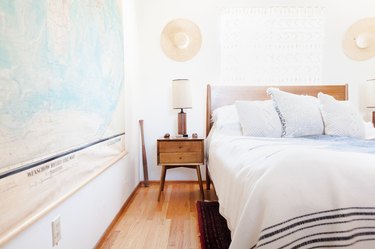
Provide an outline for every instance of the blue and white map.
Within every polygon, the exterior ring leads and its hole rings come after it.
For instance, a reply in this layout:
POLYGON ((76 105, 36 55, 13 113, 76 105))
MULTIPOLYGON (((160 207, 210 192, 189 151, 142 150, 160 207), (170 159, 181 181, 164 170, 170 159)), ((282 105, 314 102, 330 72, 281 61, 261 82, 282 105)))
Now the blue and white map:
POLYGON ((0 1, 0 173, 5 172, 29 163, 124 131, 122 116, 124 107, 122 103, 124 71, 123 52, 123 34, 120 1, 90 0, 44 0, 36 1, 14 0, 0 1))

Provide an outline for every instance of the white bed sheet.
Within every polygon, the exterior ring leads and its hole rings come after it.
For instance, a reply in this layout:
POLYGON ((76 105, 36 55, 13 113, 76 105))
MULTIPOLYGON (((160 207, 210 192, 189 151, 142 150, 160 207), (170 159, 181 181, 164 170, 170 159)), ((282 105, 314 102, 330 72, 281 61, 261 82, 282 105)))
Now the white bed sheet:
POLYGON ((209 147, 209 157, 208 166, 220 204, 220 212, 227 220, 232 237, 231 249, 258 248, 291 248, 295 245, 301 248, 324 247, 328 244, 342 246, 352 244, 353 248, 375 248, 375 154, 340 151, 325 148, 324 144, 315 141, 305 142, 298 139, 274 138, 259 138, 224 135, 213 131, 207 143, 209 147), (340 221, 331 225, 326 225, 322 217, 333 213, 339 216, 340 221), (306 221, 305 215, 315 218, 311 222, 319 222, 311 228, 301 228, 306 221), (341 236, 347 239, 329 241, 330 237, 337 238, 341 236), (362 219, 363 215, 372 219, 362 219), (282 222, 284 224, 268 228, 282 222), (288 223, 296 225, 288 228, 288 223), (299 216, 304 217, 286 221, 299 216), (332 231, 341 231, 332 235, 332 231), (317 212, 324 212, 312 215, 308 215, 317 212), (362 209, 366 212, 357 212, 362 209))

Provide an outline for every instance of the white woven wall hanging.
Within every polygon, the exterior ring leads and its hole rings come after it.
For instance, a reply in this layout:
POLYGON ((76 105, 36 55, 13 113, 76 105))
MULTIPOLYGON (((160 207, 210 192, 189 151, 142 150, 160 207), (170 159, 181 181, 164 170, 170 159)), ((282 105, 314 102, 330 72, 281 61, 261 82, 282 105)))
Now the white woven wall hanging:
POLYGON ((324 31, 324 8, 320 7, 267 7, 263 8, 233 8, 223 10, 221 20, 221 81, 225 83, 240 84, 308 84, 321 83, 324 31))

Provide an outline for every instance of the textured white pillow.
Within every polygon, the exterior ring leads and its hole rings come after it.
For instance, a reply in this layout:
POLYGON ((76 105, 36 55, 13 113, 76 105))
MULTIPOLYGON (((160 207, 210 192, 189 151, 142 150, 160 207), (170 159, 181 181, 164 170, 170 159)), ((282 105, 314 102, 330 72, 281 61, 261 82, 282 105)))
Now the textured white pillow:
POLYGON ((236 101, 235 104, 238 113, 238 117, 242 127, 242 131, 243 135, 247 136, 262 137, 280 137, 282 129, 280 120, 271 100, 265 101, 236 101))
POLYGON ((319 93, 318 96, 321 106, 321 111, 323 118, 325 126, 325 134, 330 135, 344 136, 360 138, 365 138, 365 127, 364 123, 357 110, 352 106, 350 102, 346 101, 337 101, 331 96, 323 93, 319 93))
POLYGON ((310 135, 319 135, 323 134, 324 130, 324 126, 323 121, 319 107, 319 103, 316 97, 310 96, 298 95, 282 91, 278 89, 274 88, 268 88, 267 92, 271 97, 274 103, 274 106, 279 116, 282 126, 282 137, 296 137, 310 135))

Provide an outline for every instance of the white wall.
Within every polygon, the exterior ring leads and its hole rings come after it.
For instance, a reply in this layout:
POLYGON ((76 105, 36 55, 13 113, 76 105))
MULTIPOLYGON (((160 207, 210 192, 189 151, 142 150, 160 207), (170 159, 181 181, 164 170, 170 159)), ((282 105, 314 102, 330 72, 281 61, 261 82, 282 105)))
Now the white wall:
MULTIPOLYGON (((375 2, 371 0, 347 0, 344 5, 340 0, 323 1, 291 0, 286 1, 272 0, 193 0, 189 1, 177 0, 124 0, 125 46, 126 139, 128 155, 97 178, 8 243, 4 248, 52 248, 51 233, 51 222, 56 216, 61 215, 62 239, 57 248, 92 248, 126 199, 138 183, 140 162, 139 157, 139 119, 145 119, 145 133, 150 179, 157 180, 160 176, 160 168, 156 166, 156 139, 166 133, 177 134, 177 112, 171 108, 171 80, 175 78, 189 78, 193 83, 194 98, 193 109, 188 110, 188 133, 196 132, 203 137, 205 133, 205 96, 207 83, 220 84, 220 57, 219 22, 220 12, 223 7, 238 7, 294 5, 325 6, 327 11, 326 41, 323 71, 323 83, 339 83, 346 82, 350 84, 350 98, 362 108, 363 104, 359 97, 358 86, 370 77, 375 75, 375 58, 362 62, 351 61, 341 51, 341 41, 344 32, 351 24, 361 18, 371 16, 375 7, 375 2), (196 57, 187 62, 181 63, 172 61, 163 54, 160 48, 160 33, 166 23, 175 18, 189 18, 200 26, 203 37, 202 48, 196 57)), ((167 179, 196 179, 195 172, 188 169, 177 169, 168 172, 167 179)))
POLYGON ((135 26, 135 13, 133 4, 133 0, 124 0, 123 4, 125 39, 124 38, 125 52, 125 93, 126 97, 125 104, 126 106, 125 121, 126 133, 125 137, 126 143, 127 155, 73 195, 6 244, 3 248, 9 249, 38 248, 43 249, 47 248, 68 249, 76 248, 89 249, 94 247, 124 203, 135 188, 139 182, 139 174, 138 170, 139 160, 139 142, 137 98, 139 89, 137 82, 138 69, 137 58, 137 36, 135 26), (51 221, 60 215, 61 223, 61 230, 62 237, 61 241, 57 247, 52 247, 51 221))
POLYGON ((68 249, 75 248, 93 248, 101 236, 134 188, 136 183, 134 179, 134 173, 135 167, 129 167, 129 157, 126 157, 117 163, 64 202, 8 243, 4 248, 9 249, 38 248, 42 249, 47 248, 64 248, 68 249), (52 247, 51 221, 60 216, 62 240, 56 247, 52 247))
MULTIPOLYGON (((349 83, 350 99, 363 110, 363 102, 359 97, 361 91, 359 87, 367 79, 375 76, 375 58, 363 62, 353 61, 347 58, 343 52, 341 46, 343 35, 348 27, 360 18, 374 16, 375 4, 374 0, 348 0, 344 2, 337 0, 317 0, 313 1, 303 0, 289 0, 285 1, 273 0, 192 0, 188 1, 178 0, 137 0, 136 5, 136 10, 139 38, 140 81, 138 83, 140 88, 139 105, 140 116, 145 120, 146 149, 148 154, 149 174, 151 179, 158 180, 160 176, 160 167, 156 167, 156 139, 166 133, 177 134, 177 111, 171 108, 171 80, 175 78, 190 78, 193 84, 193 109, 187 110, 188 134, 196 132, 203 137, 205 133, 205 104, 206 84, 230 84, 230 82, 220 83, 220 15, 222 8, 229 7, 295 6, 322 6, 326 8, 326 26, 322 84, 349 83), (203 38, 202 48, 196 57, 186 62, 175 62, 165 56, 160 48, 160 34, 165 25, 174 18, 184 18, 192 20, 200 27, 203 38)), ((180 168, 168 172, 167 179, 180 180, 196 179, 194 171, 180 168)))

